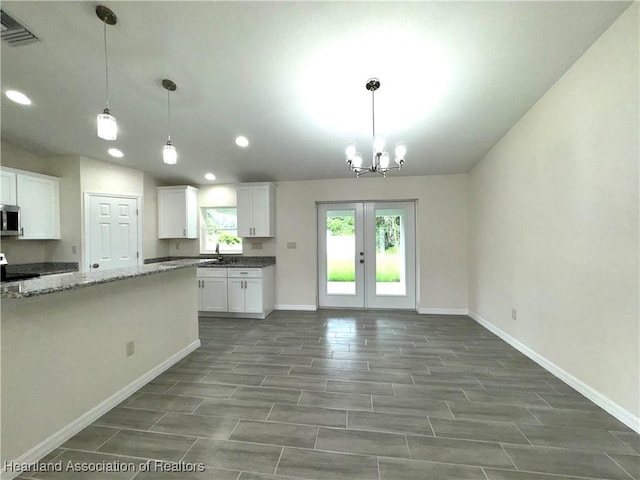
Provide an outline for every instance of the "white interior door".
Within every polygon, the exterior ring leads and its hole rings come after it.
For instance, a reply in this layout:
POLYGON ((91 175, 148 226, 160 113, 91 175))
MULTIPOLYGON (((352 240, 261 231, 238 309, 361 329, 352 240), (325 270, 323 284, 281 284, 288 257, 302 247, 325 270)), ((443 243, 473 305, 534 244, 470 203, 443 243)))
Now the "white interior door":
POLYGON ((415 302, 415 202, 358 202, 352 203, 318 205, 319 291, 319 307, 414 309, 415 302))
POLYGON ((87 270, 104 270, 136 266, 139 258, 138 251, 139 240, 138 215, 138 199, 134 197, 125 197, 89 195, 87 208, 88 222, 87 254, 88 266, 87 270))

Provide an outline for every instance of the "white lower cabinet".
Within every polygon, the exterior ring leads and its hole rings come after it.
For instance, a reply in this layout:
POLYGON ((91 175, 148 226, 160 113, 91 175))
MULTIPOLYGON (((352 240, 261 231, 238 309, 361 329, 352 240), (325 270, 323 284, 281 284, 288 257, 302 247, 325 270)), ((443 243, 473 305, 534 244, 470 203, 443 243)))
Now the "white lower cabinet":
POLYGON ((225 269, 202 268, 198 270, 197 281, 198 279, 198 311, 227 312, 227 274, 225 269))
POLYGON ((217 316, 221 313, 231 316, 249 318, 264 318, 273 311, 274 299, 273 276, 273 266, 258 268, 198 268, 199 310, 202 315, 217 316))

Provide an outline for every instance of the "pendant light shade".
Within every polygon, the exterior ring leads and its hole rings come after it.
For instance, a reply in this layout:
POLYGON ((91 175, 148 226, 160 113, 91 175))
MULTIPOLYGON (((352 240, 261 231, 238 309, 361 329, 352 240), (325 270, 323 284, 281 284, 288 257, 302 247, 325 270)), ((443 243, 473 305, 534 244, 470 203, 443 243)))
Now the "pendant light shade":
POLYGON ((172 81, 168 79, 164 79, 162 82, 162 86, 167 90, 168 98, 168 138, 167 142, 163 147, 163 163, 170 165, 175 165, 177 162, 177 152, 176 147, 172 144, 171 139, 171 107, 170 96, 171 92, 177 90, 177 85, 172 81))
POLYGON ((97 115, 97 136, 103 139, 112 141, 117 139, 117 123, 115 118, 111 113, 109 109, 109 84, 107 48, 107 25, 115 25, 117 22, 117 17, 111 10, 106 7, 100 5, 96 7, 96 14, 104 24, 104 44, 105 66, 105 107, 102 113, 97 115))
POLYGON ((105 140, 117 140, 117 123, 115 117, 111 115, 109 109, 105 108, 102 114, 97 114, 97 133, 99 137, 105 140))
POLYGON ((177 163, 177 151, 175 146, 170 142, 172 141, 167 141, 163 148, 163 162, 166 164, 173 165, 177 163))

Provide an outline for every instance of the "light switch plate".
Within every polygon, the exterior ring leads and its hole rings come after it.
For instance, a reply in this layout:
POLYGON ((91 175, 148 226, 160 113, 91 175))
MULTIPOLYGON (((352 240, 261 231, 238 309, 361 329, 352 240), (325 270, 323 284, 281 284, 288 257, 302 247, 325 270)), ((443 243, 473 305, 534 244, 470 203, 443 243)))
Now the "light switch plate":
POLYGON ((296 249, 297 247, 297 243, 295 242, 287 242, 286 247, 288 249, 296 249))

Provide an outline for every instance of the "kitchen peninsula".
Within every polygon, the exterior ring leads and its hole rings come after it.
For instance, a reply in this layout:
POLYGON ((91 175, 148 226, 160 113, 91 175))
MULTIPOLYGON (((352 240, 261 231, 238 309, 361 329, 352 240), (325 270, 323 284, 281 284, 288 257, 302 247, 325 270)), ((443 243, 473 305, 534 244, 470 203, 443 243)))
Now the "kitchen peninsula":
POLYGON ((0 461, 28 462, 35 461, 116 405, 164 370, 200 346, 198 327, 196 267, 211 260, 186 259, 108 271, 51 275, 0 286, 1 308, 1 361, 2 449, 0 461))

